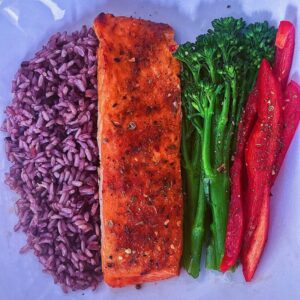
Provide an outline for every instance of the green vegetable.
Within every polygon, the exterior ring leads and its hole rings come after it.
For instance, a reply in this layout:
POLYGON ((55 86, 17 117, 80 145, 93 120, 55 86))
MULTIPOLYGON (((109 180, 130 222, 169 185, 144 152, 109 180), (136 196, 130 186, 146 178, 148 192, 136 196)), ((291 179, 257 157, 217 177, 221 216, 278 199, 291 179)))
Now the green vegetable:
POLYGON ((263 57, 272 62, 274 54, 274 42, 276 31, 273 27, 269 27, 267 22, 251 24, 247 26, 244 20, 230 17, 213 20, 211 29, 205 34, 198 36, 195 43, 188 42, 180 46, 174 56, 182 62, 183 68, 181 75, 182 91, 183 122, 182 127, 182 166, 184 177, 184 189, 186 194, 184 224, 184 242, 183 265, 193 277, 199 276, 202 247, 204 236, 210 235, 206 255, 206 267, 218 270, 223 256, 227 219, 228 206, 230 191, 229 172, 231 159, 234 152, 237 127, 247 97, 254 84, 260 62, 263 57), (211 221, 208 230, 207 225, 207 214, 211 215, 211 221))

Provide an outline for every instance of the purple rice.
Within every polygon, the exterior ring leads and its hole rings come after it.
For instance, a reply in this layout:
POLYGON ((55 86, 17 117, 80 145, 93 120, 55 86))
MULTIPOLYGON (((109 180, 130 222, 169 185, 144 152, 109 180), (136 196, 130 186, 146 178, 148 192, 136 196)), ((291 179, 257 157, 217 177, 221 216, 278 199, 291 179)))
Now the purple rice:
POLYGON ((96 138, 97 128, 97 87, 96 72, 97 68, 96 51, 98 41, 92 29, 84 28, 71 34, 63 33, 54 34, 33 59, 23 62, 12 84, 13 101, 6 109, 7 116, 2 128, 7 132, 6 143, 6 154, 12 164, 6 178, 6 183, 21 196, 16 203, 16 210, 19 220, 15 227, 16 231, 21 230, 27 234, 27 243, 19 252, 24 253, 31 249, 39 259, 45 271, 53 276, 55 283, 59 283, 65 291, 91 288, 95 289, 101 280, 100 243, 99 236, 100 228, 98 196, 98 180, 97 169, 99 162, 96 138))

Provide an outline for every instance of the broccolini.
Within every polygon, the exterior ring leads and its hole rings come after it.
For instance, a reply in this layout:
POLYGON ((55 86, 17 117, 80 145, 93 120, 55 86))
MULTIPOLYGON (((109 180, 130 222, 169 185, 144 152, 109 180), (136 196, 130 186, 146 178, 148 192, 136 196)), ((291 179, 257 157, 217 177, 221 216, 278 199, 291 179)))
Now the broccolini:
POLYGON ((224 244, 226 229, 230 188, 229 171, 232 157, 234 153, 237 127, 245 102, 255 82, 259 65, 262 58, 272 61, 274 54, 274 42, 276 30, 266 22, 247 25, 244 20, 229 17, 213 20, 211 29, 205 34, 198 36, 195 43, 188 42, 179 46, 175 54, 176 58, 181 61, 183 66, 181 75, 183 120, 182 125, 182 164, 184 179, 184 187, 186 195, 184 223, 184 243, 183 264, 187 271, 194 277, 199 276, 202 247, 204 236, 208 236, 208 244, 206 254, 206 267, 218 270, 224 253, 224 244), (208 215, 211 223, 207 226, 208 215))

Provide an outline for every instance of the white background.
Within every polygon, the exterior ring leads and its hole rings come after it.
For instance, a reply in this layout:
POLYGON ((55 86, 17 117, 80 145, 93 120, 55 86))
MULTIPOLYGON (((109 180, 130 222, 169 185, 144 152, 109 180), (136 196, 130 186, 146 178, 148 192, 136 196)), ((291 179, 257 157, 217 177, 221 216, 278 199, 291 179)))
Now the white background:
MULTIPOLYGON (((9 166, 4 154, 3 133, 0 138, 0 300, 14 300, 99 299, 145 299, 170 299, 174 300, 185 299, 193 300, 200 299, 232 299, 279 300, 284 299, 293 300, 300 299, 300 128, 292 144, 273 190, 271 206, 271 223, 268 243, 253 282, 248 284, 244 283, 240 268, 233 274, 223 274, 204 270, 198 279, 192 279, 182 270, 180 277, 160 282, 143 285, 141 291, 131 287, 112 289, 102 283, 95 292, 89 291, 72 292, 65 295, 49 275, 43 273, 41 266, 32 253, 19 255, 19 248, 25 244, 25 236, 21 233, 13 233, 13 227, 16 222, 14 211, 14 202, 18 197, 3 184, 4 174, 9 166)), ((279 20, 286 18, 293 21, 296 26, 300 16, 300 0, 255 0, 251 1, 233 0, 156 0, 148 1, 112 0, 108 1, 100 0, 0 0, 0 122, 4 117, 3 110, 11 100, 10 90, 12 78, 22 60, 30 59, 53 32, 78 29, 84 24, 91 25, 95 16, 102 11, 111 12, 117 15, 130 15, 167 23, 175 28, 177 42, 183 42, 193 39, 208 28, 212 19, 223 16, 243 17, 248 21, 260 21, 267 20, 274 25, 278 25, 279 20)), ((300 83, 300 76, 296 72, 300 65, 300 30, 297 30, 297 39, 292 77, 300 83)))

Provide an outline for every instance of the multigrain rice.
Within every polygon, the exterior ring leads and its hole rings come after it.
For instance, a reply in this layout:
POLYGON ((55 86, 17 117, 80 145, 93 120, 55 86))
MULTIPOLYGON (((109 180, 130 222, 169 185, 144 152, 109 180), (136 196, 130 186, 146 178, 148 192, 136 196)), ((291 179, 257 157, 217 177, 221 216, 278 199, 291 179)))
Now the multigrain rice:
POLYGON ((89 288, 96 288, 101 279, 101 265, 99 256, 100 242, 97 168, 99 161, 96 139, 97 113, 96 50, 98 43, 93 30, 83 27, 81 31, 68 34, 66 32, 54 34, 32 60, 23 62, 12 83, 13 100, 6 110, 7 117, 2 128, 7 132, 6 143, 6 151, 8 158, 12 164, 6 178, 6 183, 21 196, 16 203, 16 209, 19 220, 15 227, 16 231, 21 230, 27 234, 27 243, 19 252, 24 253, 32 249, 42 264, 45 271, 53 276, 55 283, 59 283, 65 291, 89 288))

